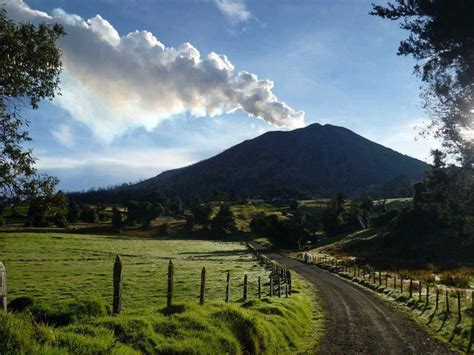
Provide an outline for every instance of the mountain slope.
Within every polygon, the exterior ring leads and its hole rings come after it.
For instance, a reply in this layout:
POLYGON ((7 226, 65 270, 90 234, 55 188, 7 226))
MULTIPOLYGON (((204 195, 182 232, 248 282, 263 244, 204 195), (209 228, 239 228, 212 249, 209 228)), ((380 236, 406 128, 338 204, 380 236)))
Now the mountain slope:
POLYGON ((411 181, 421 178, 428 165, 418 160, 401 154, 364 138, 345 128, 329 125, 313 124, 307 127, 287 132, 279 131, 268 132, 254 139, 245 141, 213 157, 190 166, 165 172, 155 177, 128 187, 137 194, 156 191, 188 197, 195 193, 207 197, 214 190, 244 193, 255 196, 270 196, 277 191, 300 191, 312 196, 329 196, 340 190, 350 193, 363 190, 374 185, 384 185, 403 173, 411 181))

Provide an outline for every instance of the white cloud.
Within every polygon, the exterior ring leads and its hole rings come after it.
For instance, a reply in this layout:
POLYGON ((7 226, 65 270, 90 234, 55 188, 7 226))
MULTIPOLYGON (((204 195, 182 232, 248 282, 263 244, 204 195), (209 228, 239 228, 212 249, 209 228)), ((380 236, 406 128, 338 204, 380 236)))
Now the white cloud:
POLYGON ((246 7, 244 0, 214 0, 217 7, 223 14, 227 16, 232 23, 247 22, 252 18, 252 15, 246 7))
POLYGON ((72 147, 74 144, 74 136, 69 125, 64 124, 60 124, 57 129, 52 130, 51 133, 56 140, 61 144, 66 147, 72 147))
POLYGON ((139 170, 145 172, 147 176, 167 170, 192 164, 196 161, 193 153, 187 150, 181 149, 176 149, 156 148, 154 149, 122 149, 106 150, 92 154, 89 153, 85 154, 81 153, 65 157, 47 153, 40 155, 36 167, 41 170, 56 169, 74 169, 91 167, 95 166, 105 168, 113 166, 119 168, 139 170))
MULTIPOLYGON (((51 15, 33 10, 21 0, 7 0, 8 15, 20 20, 58 22, 64 24, 67 35, 60 42, 65 70, 62 79, 62 95, 55 100, 57 104, 70 113, 72 117, 90 127, 96 136, 108 141, 130 129, 141 127, 151 130, 161 121, 179 113, 188 112, 195 116, 215 116, 241 109, 251 116, 259 118, 276 127, 296 128, 304 125, 304 112, 295 110, 277 98, 272 92, 273 82, 244 71, 236 72, 234 67, 226 56, 212 52, 204 56, 190 43, 185 43, 176 48, 167 47, 150 32, 137 31, 121 37, 113 26, 99 15, 87 20, 59 9, 53 11, 51 15)), ((227 10, 231 9, 243 19, 247 17, 245 7, 231 6, 229 1, 224 1, 227 10)))

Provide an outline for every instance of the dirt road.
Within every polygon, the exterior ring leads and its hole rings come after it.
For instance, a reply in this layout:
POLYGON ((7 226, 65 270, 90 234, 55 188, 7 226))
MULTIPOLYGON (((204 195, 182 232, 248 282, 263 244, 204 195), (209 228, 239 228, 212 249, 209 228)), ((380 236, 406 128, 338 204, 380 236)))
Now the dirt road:
POLYGON ((320 354, 455 354, 437 340, 430 337, 422 331, 410 320, 405 318, 393 310, 369 291, 356 286, 328 272, 311 265, 307 265, 281 255, 268 253, 267 256, 303 276, 316 285, 326 308, 327 314, 326 333, 319 348, 320 354))

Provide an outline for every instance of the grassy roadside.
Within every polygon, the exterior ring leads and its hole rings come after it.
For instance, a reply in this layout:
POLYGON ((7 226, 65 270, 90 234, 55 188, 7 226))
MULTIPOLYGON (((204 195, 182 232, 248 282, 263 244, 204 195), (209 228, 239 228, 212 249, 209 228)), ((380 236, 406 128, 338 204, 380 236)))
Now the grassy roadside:
MULTIPOLYGON (((408 283, 405 283, 403 292, 392 287, 393 279, 388 279, 386 288, 384 276, 379 280, 378 273, 374 281, 372 273, 358 275, 353 269, 347 270, 343 267, 317 263, 319 266, 361 285, 373 291, 391 307, 401 312, 417 323, 419 327, 429 334, 445 343, 454 350, 463 353, 472 353, 474 346, 474 312, 472 296, 472 291, 461 294, 461 320, 458 314, 456 294, 449 291, 449 289, 440 289, 438 300, 438 307, 436 307, 436 290, 433 286, 427 297, 426 288, 420 295, 414 282, 412 298, 410 297, 408 283), (446 294, 447 290, 449 294, 448 303, 446 301, 446 294)), ((400 279, 397 284, 400 285, 400 279)))
MULTIPOLYGON (((314 302, 315 293, 299 280, 295 282, 294 293, 288 298, 266 298, 228 304, 221 302, 214 302, 203 306, 189 302, 177 304, 170 315, 164 308, 149 309, 145 315, 138 310, 132 313, 116 316, 109 316, 106 308, 99 300, 71 304, 65 308, 60 305, 33 305, 16 314, 6 314, 0 311, 0 352, 5 354, 14 353, 66 353, 70 352, 83 354, 188 353, 210 354, 215 353, 240 354, 244 353, 261 354, 279 354, 309 353, 313 351, 322 329, 322 314, 318 304, 314 302), (58 318, 58 309, 74 309, 76 313, 72 317, 58 318)), ((68 311, 61 311, 59 317, 63 317, 68 311)))

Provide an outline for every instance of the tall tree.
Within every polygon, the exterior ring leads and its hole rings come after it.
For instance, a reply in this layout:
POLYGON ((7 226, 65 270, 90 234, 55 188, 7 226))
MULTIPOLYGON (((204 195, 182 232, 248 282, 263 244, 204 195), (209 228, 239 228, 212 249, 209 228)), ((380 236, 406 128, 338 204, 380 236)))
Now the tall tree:
POLYGON ((473 167, 474 159, 474 23, 472 18, 474 13, 474 0, 397 0, 386 5, 373 5, 372 15, 392 20, 399 20, 401 28, 410 31, 408 38, 401 42, 397 54, 406 56, 411 55, 417 62, 414 69, 425 84, 422 94, 424 101, 424 106, 428 111, 432 120, 425 133, 433 132, 436 137, 442 138, 445 147, 449 153, 455 154, 463 166, 473 167))
POLYGON ((38 175, 34 167, 35 159, 31 151, 22 145, 31 140, 27 131, 28 123, 21 115, 21 110, 30 107, 36 110, 40 101, 44 99, 52 99, 58 91, 61 68, 61 53, 56 44, 57 39, 65 33, 60 25, 41 24, 36 26, 30 23, 16 23, 8 18, 5 10, 0 8, 0 160, 0 197, 17 200, 27 197, 47 194, 52 191, 57 183, 57 179, 42 175, 38 175))

